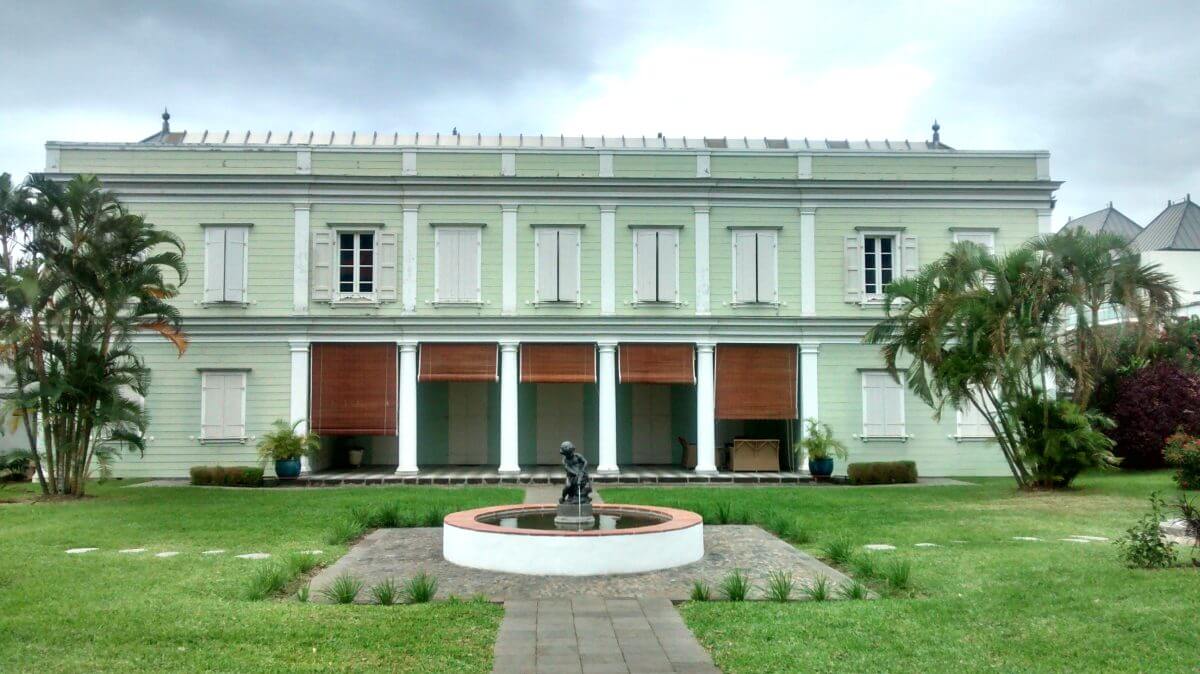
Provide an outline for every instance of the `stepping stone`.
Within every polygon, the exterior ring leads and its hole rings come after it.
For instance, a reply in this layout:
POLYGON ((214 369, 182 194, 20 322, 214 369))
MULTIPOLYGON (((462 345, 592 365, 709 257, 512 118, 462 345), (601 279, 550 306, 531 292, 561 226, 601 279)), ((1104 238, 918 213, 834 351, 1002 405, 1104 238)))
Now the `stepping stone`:
POLYGON ((308 550, 306 551, 301 551, 301 554, 312 555, 319 555, 323 554, 323 550, 308 550))
POLYGON ((1106 542, 1110 540, 1109 538, 1101 536, 1079 535, 1073 535, 1069 538, 1088 541, 1093 542, 1106 542))
POLYGON ((887 544, 867 544, 863 546, 864 549, 872 551, 889 551, 897 549, 894 545, 887 544))
POLYGON ((100 548, 92 547, 83 547, 81 548, 72 548, 66 550, 66 554, 83 554, 94 551, 98 550, 100 548))
POLYGON ((125 554, 135 554, 139 553, 146 552, 147 548, 133 548, 129 549, 123 549, 118 552, 125 554))
POLYGON ((255 552, 257 553, 249 553, 240 555, 236 555, 236 557, 242 559, 257 560, 268 559, 271 555, 268 553, 255 552))
POLYGON ((914 543, 914 547, 923 548, 932 548, 941 547, 939 544, 926 542, 922 542, 918 543, 914 543))
POLYGON ((1021 536, 1014 536, 1011 540, 1020 541, 1040 541, 1043 540, 1037 537, 1021 536))
POLYGON ((163 552, 157 553, 156 552, 155 557, 160 558, 167 558, 175 556, 181 553, 175 551, 167 551, 163 552))
POLYGON ((1064 538, 1060 539, 1061 541, 1068 542, 1083 544, 1089 544, 1093 541, 1072 537, 1068 538, 1064 538))
POLYGON ((224 554, 227 550, 219 549, 212 550, 207 550, 200 553, 203 555, 213 555, 224 554))

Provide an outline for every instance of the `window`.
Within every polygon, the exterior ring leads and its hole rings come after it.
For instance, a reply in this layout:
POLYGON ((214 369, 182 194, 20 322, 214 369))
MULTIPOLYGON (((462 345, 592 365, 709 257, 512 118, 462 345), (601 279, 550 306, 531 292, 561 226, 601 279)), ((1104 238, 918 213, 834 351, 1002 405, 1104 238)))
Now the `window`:
POLYGON ((480 261, 481 227, 440 227, 435 228, 436 265, 435 301, 445 303, 475 303, 480 301, 480 261))
POLYGON ((673 229, 634 229, 634 279, 635 301, 640 302, 668 302, 673 303, 678 301, 678 248, 679 232, 673 229))
POLYGON ((355 296, 368 297, 374 294, 374 254, 375 234, 371 232, 338 232, 338 292, 340 296, 355 296))
POLYGON ((895 236, 877 236, 873 235, 863 237, 863 266, 864 294, 868 296, 881 296, 887 285, 891 283, 895 269, 895 236))
POLYGON ((894 379, 891 374, 885 371, 863 371, 862 376, 863 428, 862 438, 906 438, 904 403, 905 398, 903 385, 894 379))
POLYGON ((246 437, 245 426, 245 415, 246 371, 221 371, 215 370, 201 372, 202 387, 201 404, 201 440, 210 441, 244 441, 246 437))
POLYGON ((960 230, 954 232, 954 238, 955 242, 971 242, 980 246, 990 253, 994 253, 994 232, 990 231, 980 231, 960 230))
POLYGON ((544 228, 538 227, 536 231, 535 241, 536 283, 535 293, 537 302, 558 302, 579 303, 579 281, 580 230, 576 228, 544 228))
POLYGON ((236 226, 208 226, 204 228, 205 256, 204 303, 246 303, 248 233, 250 228, 244 224, 236 226))
MULTIPOLYGON (((985 415, 972 403, 965 401, 963 407, 958 409, 956 415, 957 421, 956 438, 994 438, 994 433, 985 415)), ((977 400, 988 409, 991 407, 983 399, 977 396, 977 400)))
POLYGON ((778 303, 777 280, 777 232, 773 230, 733 230, 733 256, 734 300, 735 304, 778 303))

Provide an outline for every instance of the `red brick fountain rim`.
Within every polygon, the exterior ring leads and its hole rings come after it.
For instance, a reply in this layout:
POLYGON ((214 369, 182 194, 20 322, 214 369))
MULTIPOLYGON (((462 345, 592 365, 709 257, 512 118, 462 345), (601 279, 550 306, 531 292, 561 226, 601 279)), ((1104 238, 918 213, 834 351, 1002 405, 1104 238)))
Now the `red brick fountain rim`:
POLYGON ((523 504, 486 507, 452 513, 445 516, 443 525, 472 531, 511 535, 584 538, 612 536, 625 536, 666 532, 686 529, 703 524, 701 516, 693 512, 680 509, 637 505, 613 504, 593 504, 593 510, 596 514, 613 515, 627 514, 663 518, 662 522, 641 527, 604 530, 596 529, 577 531, 508 528, 479 521, 482 517, 497 517, 501 515, 514 517, 555 511, 556 504, 523 504))

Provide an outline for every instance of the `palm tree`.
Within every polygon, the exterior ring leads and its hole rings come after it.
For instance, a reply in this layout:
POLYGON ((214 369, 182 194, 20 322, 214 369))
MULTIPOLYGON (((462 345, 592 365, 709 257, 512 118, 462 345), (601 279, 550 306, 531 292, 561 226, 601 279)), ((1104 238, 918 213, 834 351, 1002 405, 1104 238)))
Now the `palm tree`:
POLYGON ((160 230, 127 211, 114 194, 103 189, 96 177, 79 176, 64 184, 36 175, 26 182, 30 197, 9 206, 24 239, 22 255, 8 270, 0 271, 0 290, 6 303, 0 309, 0 337, 20 385, 9 407, 36 411, 43 446, 34 450, 34 460, 45 493, 82 496, 94 460, 104 469, 118 446, 143 452, 148 418, 140 403, 149 387, 149 371, 132 347, 133 335, 151 330, 167 338, 181 355, 187 346, 177 309, 167 302, 179 292, 169 273, 181 283, 187 279, 182 244, 173 234, 160 230))
POLYGON ((1076 229, 1043 236, 1033 241, 1030 246, 1052 264, 1064 290, 1064 311, 1074 318, 1074 327, 1067 332, 1069 347, 1064 354, 1068 357, 1073 383, 1072 399, 1082 408, 1089 408, 1101 372, 1112 367, 1114 339, 1101 325, 1104 310, 1112 310, 1124 318, 1121 330, 1134 332, 1139 354, 1145 351, 1166 322, 1175 314, 1179 305, 1178 291, 1172 276, 1160 270, 1157 264, 1143 264, 1140 257, 1121 237, 1108 233, 1095 233, 1076 229))

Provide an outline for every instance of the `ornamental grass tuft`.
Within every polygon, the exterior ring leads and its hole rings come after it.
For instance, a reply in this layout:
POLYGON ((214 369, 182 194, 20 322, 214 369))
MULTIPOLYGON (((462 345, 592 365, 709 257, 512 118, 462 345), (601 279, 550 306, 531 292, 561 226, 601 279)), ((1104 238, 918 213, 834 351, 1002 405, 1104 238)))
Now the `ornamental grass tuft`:
POLYGON ((322 595, 334 603, 347 604, 353 603, 364 586, 364 582, 350 573, 344 573, 335 578, 332 583, 321 591, 322 595))
POLYGON ((741 569, 734 569, 720 583, 720 590, 722 595, 729 601, 745 601, 754 587, 748 575, 741 569))
POLYGON ((404 598, 407 603, 426 603, 432 600, 436 594, 438 586, 437 578, 423 571, 404 583, 403 594, 404 598))
POLYGON ((766 588, 766 594, 769 599, 779 602, 789 602, 795 588, 795 582, 791 573, 780 570, 775 570, 769 576, 766 588))

